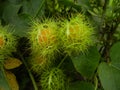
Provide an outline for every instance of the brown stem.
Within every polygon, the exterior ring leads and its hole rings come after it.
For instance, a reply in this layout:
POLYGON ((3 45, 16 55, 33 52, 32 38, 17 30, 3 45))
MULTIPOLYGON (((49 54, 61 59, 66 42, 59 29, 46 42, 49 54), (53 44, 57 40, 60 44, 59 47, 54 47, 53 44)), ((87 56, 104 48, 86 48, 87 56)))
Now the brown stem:
POLYGON ((106 62, 110 62, 110 49, 114 42, 113 36, 118 26, 118 24, 116 22, 114 26, 113 23, 110 27, 110 25, 106 25, 106 27, 102 30, 106 31, 106 30, 108 31, 103 34, 106 35, 107 35, 106 40, 104 42, 104 47, 103 54, 102 52, 104 59, 105 57, 106 62))

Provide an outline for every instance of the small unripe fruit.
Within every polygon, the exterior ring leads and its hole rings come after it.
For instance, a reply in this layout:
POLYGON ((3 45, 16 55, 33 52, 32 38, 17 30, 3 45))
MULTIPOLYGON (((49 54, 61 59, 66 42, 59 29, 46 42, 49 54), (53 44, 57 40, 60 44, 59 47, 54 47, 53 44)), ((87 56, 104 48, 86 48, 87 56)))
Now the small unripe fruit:
POLYGON ((58 68, 54 68, 48 71, 44 72, 43 73, 41 76, 40 82, 42 89, 43 90, 66 90, 67 85, 66 87, 67 84, 66 83, 65 76, 63 72, 63 71, 58 68))
POLYGON ((3 37, 1 35, 0 37, 0 48, 4 46, 5 42, 3 37))
POLYGON ((47 45, 52 44, 50 43, 55 41, 55 36, 53 32, 51 32, 53 31, 48 29, 50 28, 46 29, 48 28, 41 30, 40 34, 39 32, 38 35, 38 40, 39 44, 43 45, 42 44, 44 45, 45 44, 47 45))
POLYGON ((83 15, 79 14, 77 16, 70 18, 70 20, 69 21, 65 21, 62 27, 61 26, 61 31, 63 32, 61 36, 63 36, 62 40, 64 45, 63 44, 65 52, 69 54, 70 55, 76 55, 80 53, 81 52, 85 52, 89 46, 93 45, 94 42, 93 41, 94 32, 93 28, 88 22, 83 15))
POLYGON ((34 23, 36 24, 33 24, 31 29, 32 31, 30 33, 30 38, 29 36, 31 47, 32 52, 31 52, 33 56, 37 54, 41 55, 39 56, 45 58, 48 60, 54 60, 57 52, 58 51, 57 48, 58 44, 57 31, 57 25, 55 21, 51 20, 46 20, 40 23, 36 22, 34 23))
POLYGON ((31 62, 29 62, 31 66, 31 70, 38 75, 39 75, 45 70, 47 70, 51 67, 52 63, 46 59, 47 58, 42 57, 35 55, 37 56, 33 56, 30 61, 31 62))
POLYGON ((14 36, 13 37, 12 32, 8 32, 9 27, 8 29, 8 27, 4 27, 0 25, 0 54, 2 55, 6 55, 11 54, 12 51, 15 51, 15 46, 16 44, 14 36))

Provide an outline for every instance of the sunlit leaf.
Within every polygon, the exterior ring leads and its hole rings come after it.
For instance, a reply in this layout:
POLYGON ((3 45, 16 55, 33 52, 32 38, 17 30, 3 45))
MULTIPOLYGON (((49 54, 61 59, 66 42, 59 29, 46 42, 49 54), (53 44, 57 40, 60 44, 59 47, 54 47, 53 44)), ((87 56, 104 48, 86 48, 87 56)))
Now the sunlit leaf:
POLYGON ((15 58, 10 58, 12 57, 8 58, 9 59, 5 60, 4 64, 4 68, 7 69, 13 69, 19 67, 22 63, 19 59, 15 58))
POLYGON ((16 77, 13 73, 9 71, 5 71, 7 82, 8 80, 9 86, 10 86, 12 90, 19 90, 19 86, 17 82, 16 77))

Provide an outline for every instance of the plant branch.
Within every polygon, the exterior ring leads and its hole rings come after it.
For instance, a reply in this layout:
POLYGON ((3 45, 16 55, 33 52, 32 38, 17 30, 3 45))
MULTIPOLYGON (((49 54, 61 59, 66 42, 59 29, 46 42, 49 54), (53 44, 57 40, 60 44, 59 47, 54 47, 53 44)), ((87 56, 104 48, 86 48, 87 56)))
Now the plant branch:
POLYGON ((25 66, 27 70, 31 80, 33 84, 34 90, 38 90, 38 88, 36 84, 35 80, 29 68, 28 67, 28 66, 25 61, 22 55, 19 53, 19 55, 25 66))
POLYGON ((94 77, 95 85, 95 89, 93 90, 97 90, 98 86, 98 80, 96 76, 94 77))
POLYGON ((107 60, 107 62, 111 61, 109 59, 109 52, 111 47, 114 42, 114 40, 113 36, 117 29, 118 25, 117 22, 114 26, 113 23, 110 27, 109 25, 107 26, 106 27, 104 30, 108 29, 108 32, 104 32, 107 34, 107 37, 104 43, 103 57, 107 60))
POLYGON ((57 67, 60 68, 60 67, 67 57, 68 55, 67 53, 66 55, 61 61, 57 67))

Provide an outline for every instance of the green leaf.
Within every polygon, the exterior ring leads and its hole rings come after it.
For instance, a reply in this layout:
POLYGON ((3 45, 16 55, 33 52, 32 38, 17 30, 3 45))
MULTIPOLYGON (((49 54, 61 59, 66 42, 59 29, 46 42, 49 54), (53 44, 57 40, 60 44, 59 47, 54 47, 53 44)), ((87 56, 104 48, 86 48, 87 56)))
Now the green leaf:
POLYGON ((35 16, 43 14, 43 9, 45 0, 33 0, 27 1, 28 0, 22 2, 22 9, 23 9, 22 13, 31 15, 33 17, 37 17, 35 16))
POLYGON ((111 47, 110 53, 111 61, 111 65, 119 69, 120 71, 120 42, 119 42, 115 44, 111 47))
POLYGON ((16 5, 9 3, 8 2, 4 8, 3 14, 2 17, 6 23, 7 23, 13 26, 15 30, 12 32, 16 35, 21 36, 25 36, 26 35, 26 31, 28 31, 28 25, 27 27, 28 23, 27 25, 28 22, 26 22, 26 19, 29 19, 27 17, 23 18, 21 18, 18 14, 19 10, 21 6, 22 5, 16 5))
POLYGON ((99 52, 98 51, 96 47, 91 47, 88 51, 88 53, 84 54, 82 54, 76 57, 72 57, 72 60, 75 67, 78 72, 82 74, 80 75, 87 77, 87 78, 91 78, 93 75, 98 65, 100 58, 99 52))
POLYGON ((6 80, 4 73, 3 74, 2 70, 0 70, 0 90, 11 90, 11 87, 10 89, 9 85, 6 80))
POLYGON ((94 88, 93 84, 92 84, 88 82, 80 81, 76 81, 78 82, 73 82, 75 83, 70 84, 70 86, 68 90, 94 90, 94 88))
POLYGON ((4 5, 3 18, 4 20, 10 22, 15 22, 16 20, 17 13, 19 10, 21 6, 22 5, 17 5, 11 4, 7 2, 6 3, 5 7, 4 5))
POLYGON ((106 63, 101 63, 98 69, 98 72, 101 83, 104 89, 105 90, 120 90, 120 70, 117 69, 106 63))
POLYGON ((27 35, 25 34, 29 31, 28 27, 29 29, 29 24, 33 21, 30 21, 34 19, 33 18, 38 16, 40 17, 43 13, 43 7, 44 3, 41 3, 41 0, 30 0, 29 2, 25 0, 21 2, 17 2, 19 3, 17 4, 10 2, 6 2, 6 4, 5 4, 2 16, 2 18, 4 21, 6 23, 14 27, 15 30, 13 31, 15 35, 22 37, 27 35))

